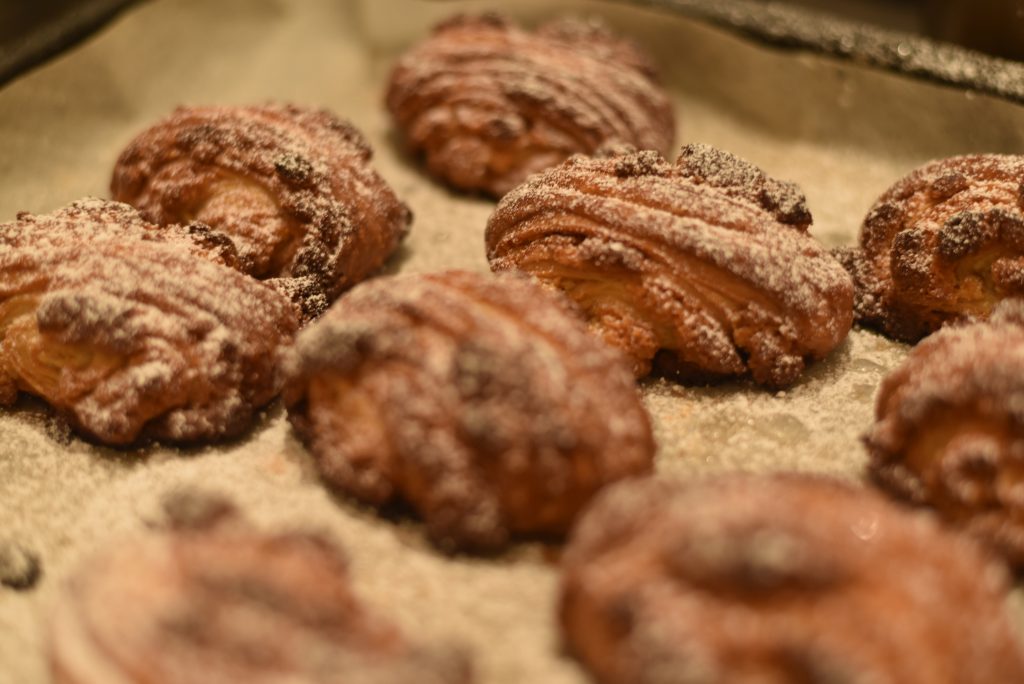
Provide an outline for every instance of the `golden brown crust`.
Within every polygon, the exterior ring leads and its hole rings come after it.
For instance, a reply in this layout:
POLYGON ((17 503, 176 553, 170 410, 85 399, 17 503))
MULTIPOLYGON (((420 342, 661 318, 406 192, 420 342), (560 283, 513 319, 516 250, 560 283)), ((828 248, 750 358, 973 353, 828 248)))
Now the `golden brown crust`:
POLYGON ((840 251, 840 257, 854 277, 857 290, 855 309, 856 321, 901 341, 916 342, 946 323, 987 318, 995 304, 1004 297, 1024 295, 1024 156, 984 154, 950 158, 928 163, 897 182, 879 198, 864 220, 858 248, 840 251))
POLYGON ((806 231, 812 220, 801 192, 793 184, 778 182, 739 158, 703 145, 687 145, 674 165, 656 153, 607 148, 597 157, 576 156, 554 169, 537 175, 504 197, 491 217, 486 232, 488 258, 494 271, 522 270, 567 293, 597 333, 630 356, 636 376, 647 375, 656 359, 662 370, 697 379, 751 374, 757 383, 780 387, 795 382, 809 361, 822 358, 844 340, 852 321, 852 284, 841 266, 806 231))
POLYGON ((564 556, 560 616, 563 633, 571 650, 601 684, 771 682, 871 682, 879 684, 963 684, 1020 681, 1024 674, 1024 659, 1004 606, 1009 579, 967 539, 944 531, 930 518, 898 509, 870 491, 818 477, 795 475, 733 475, 692 483, 636 479, 607 489, 581 518, 564 556))
POLYGON ((621 357, 592 338, 553 297, 525 279, 449 272, 438 274, 376 279, 353 290, 299 337, 284 363, 287 378, 284 396, 292 423, 315 457, 324 479, 341 490, 376 506, 402 499, 424 518, 433 540, 450 549, 485 550, 501 547, 512 534, 563 535, 584 502, 609 481, 651 470, 654 447, 649 421, 621 357))
POLYGON ((432 36, 400 58, 390 77, 386 104, 412 151, 423 154, 430 172, 458 189, 484 192, 499 197, 531 174, 558 164, 573 153, 594 151, 603 143, 615 141, 667 152, 674 138, 674 118, 669 98, 656 82, 652 62, 637 46, 613 34, 597 22, 566 19, 552 22, 531 33, 520 29, 498 15, 459 16, 437 27, 432 36))
POLYGON ((233 257, 230 243, 221 242, 203 226, 163 229, 142 220, 130 206, 98 200, 85 200, 48 215, 20 214, 17 221, 0 225, 0 402, 11 404, 20 390, 42 397, 80 431, 106 444, 124 445, 145 437, 184 442, 234 436, 249 426, 255 411, 275 397, 279 388, 274 365, 275 350, 294 336, 298 316, 294 306, 276 291, 226 266, 233 257))
POLYGON ((874 480, 890 492, 915 503, 934 507, 943 518, 986 542, 1018 566, 1024 566, 1024 336, 1024 302, 1013 298, 998 305, 989 322, 945 328, 922 341, 901 365, 884 379, 876 401, 876 422, 865 439, 871 457, 870 472, 874 480))
POLYGON ((371 151, 361 133, 329 112, 282 105, 242 107, 182 107, 138 136, 121 154, 114 168, 111 189, 114 198, 136 206, 147 219, 162 225, 200 220, 229 235, 238 249, 240 270, 261 279, 278 279, 282 290, 301 303, 308 319, 322 312, 342 291, 379 269, 406 234, 412 214, 370 165, 371 151))
POLYGON ((254 684, 403 684, 414 681, 432 684, 464 684, 470 681, 470 667, 461 652, 445 648, 426 648, 411 644, 396 628, 364 608, 352 593, 345 557, 338 548, 321 536, 301 533, 261 534, 236 523, 222 522, 212 528, 179 530, 124 543, 85 563, 66 584, 49 625, 49 653, 55 684, 188 684, 201 681, 210 684, 246 682, 254 684))

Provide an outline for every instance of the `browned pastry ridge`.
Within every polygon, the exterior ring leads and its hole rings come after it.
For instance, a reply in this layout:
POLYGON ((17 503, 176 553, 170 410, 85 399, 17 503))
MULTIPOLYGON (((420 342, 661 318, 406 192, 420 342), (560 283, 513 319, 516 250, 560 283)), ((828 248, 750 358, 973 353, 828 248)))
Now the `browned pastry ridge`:
POLYGON ((876 402, 876 422, 865 439, 870 455, 870 472, 874 480, 890 492, 915 503, 934 507, 942 517, 994 547, 1014 564, 1024 568, 1024 300, 1008 299, 999 304, 988 322, 944 328, 919 343, 901 365, 883 380, 876 402))
POLYGON ((582 516, 563 557, 560 623, 569 648, 601 684, 762 682, 767 683, 979 684, 1024 681, 1024 657, 1005 608, 1009 578, 967 538, 944 531, 931 517, 898 508, 870 491, 816 476, 778 475, 734 475, 689 483, 637 479, 608 488, 582 516))
POLYGON ((433 540, 447 549, 482 551, 500 548, 513 535, 564 535, 578 511, 601 486, 623 477, 651 471, 654 447, 649 420, 622 357, 593 338, 554 297, 526 279, 450 272, 375 279, 356 288, 301 334, 283 362, 286 379, 284 397, 292 423, 313 454, 326 481, 358 499, 379 506, 395 501, 407 503, 422 517, 433 540))
POLYGON ((114 169, 111 187, 113 198, 136 206, 147 219, 161 225, 201 221, 229 235, 238 249, 240 270, 259 279, 269 279, 300 303, 308 319, 317 316, 344 290, 379 269, 406 235, 412 214, 370 165, 371 149, 360 132, 331 113, 280 105, 243 107, 182 107, 138 136, 121 154, 114 169))
POLYGON ((636 376, 649 374, 653 361, 661 371, 694 380, 750 374, 757 383, 781 387, 796 381, 810 360, 823 358, 845 339, 852 322, 853 285, 841 266, 807 231, 812 219, 801 192, 793 184, 776 181, 745 161, 705 145, 687 145, 673 165, 654 152, 608 149, 596 157, 575 156, 555 169, 536 175, 504 197, 489 220, 486 232, 487 255, 494 271, 522 270, 567 293, 596 332, 631 358, 636 376))
POLYGON ((432 36, 405 54, 394 68, 388 85, 387 106, 412 151, 424 155, 429 172, 458 189, 480 191, 499 197, 531 174, 559 163, 574 153, 595 151, 602 143, 614 141, 667 152, 674 139, 674 117, 670 100, 657 81, 652 61, 635 45, 613 34, 598 22, 567 19, 550 22, 532 33, 520 29, 498 15, 459 16, 436 27, 432 36))
POLYGON ((394 626, 365 608, 353 594, 344 553, 323 536, 307 533, 259 533, 230 520, 207 528, 174 530, 124 542, 86 561, 65 584, 49 622, 49 657, 55 684, 240 684, 408 684, 465 684, 471 681, 470 665, 462 652, 446 646, 423 646, 409 642, 394 626))
POLYGON ((0 404, 12 404, 20 390, 43 398, 80 431, 104 443, 122 446, 143 437, 185 442, 234 436, 250 425, 254 412, 278 394, 275 360, 277 347, 291 340, 298 326, 298 313, 293 304, 275 290, 228 267, 235 255, 230 244, 201 225, 163 229, 143 221, 135 210, 124 204, 86 199, 49 215, 20 214, 16 221, 0 225, 0 404))
POLYGON ((838 254, 853 275, 856 286, 855 315, 858 323, 877 329, 896 339, 913 343, 949 322, 987 318, 995 304, 1004 297, 1024 295, 1024 156, 987 154, 949 158, 924 165, 896 183, 877 200, 863 223, 858 248, 840 250, 838 254))

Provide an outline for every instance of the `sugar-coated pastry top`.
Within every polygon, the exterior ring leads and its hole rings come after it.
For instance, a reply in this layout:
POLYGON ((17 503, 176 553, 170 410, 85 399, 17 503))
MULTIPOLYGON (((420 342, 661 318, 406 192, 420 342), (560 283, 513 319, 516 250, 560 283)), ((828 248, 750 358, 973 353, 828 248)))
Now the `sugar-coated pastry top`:
POLYGON ((772 179, 750 163, 705 145, 687 145, 673 164, 656 152, 607 147, 597 157, 576 156, 554 169, 536 175, 504 197, 488 223, 485 240, 493 270, 523 270, 568 293, 595 331, 632 358, 636 375, 648 374, 654 361, 664 370, 698 378, 751 374, 758 383, 780 387, 796 380, 809 360, 822 358, 844 340, 852 321, 852 283, 840 264, 807 232, 812 217, 797 186, 772 179))
POLYGON ((614 141, 667 152, 674 138, 674 118, 669 98, 657 82, 651 59, 639 48, 594 20, 566 19, 551 22, 530 33, 498 15, 458 16, 439 25, 431 36, 405 54, 394 67, 388 86, 387 105, 411 150, 424 155, 429 171, 454 187, 500 196, 531 174, 557 164, 573 153, 595 151, 601 144, 614 141))
POLYGON ((412 681, 428 684, 469 684, 472 674, 463 652, 446 647, 424 647, 411 642, 386 620, 364 607, 353 593, 344 553, 324 536, 299 532, 263 534, 224 517, 207 528, 181 529, 123 541, 84 563, 63 587, 49 624, 49 653, 55 684, 237 684, 405 684, 412 681))
POLYGON ((274 358, 277 347, 290 340, 297 327, 298 311, 281 293, 226 266, 234 257, 231 246, 201 226, 163 230, 143 221, 130 206, 87 199, 48 215, 21 214, 16 221, 0 225, 0 401, 12 403, 20 390, 40 396, 69 419, 77 429, 107 444, 127 444, 143 436, 184 442, 233 436, 249 425, 256 410, 277 395, 274 358))
POLYGON ((928 163, 894 184, 877 201, 864 220, 858 248, 844 250, 839 254, 856 281, 856 315, 857 321, 902 341, 915 342, 947 322, 986 319, 997 302, 1007 296, 1024 296, 1024 155, 981 154, 949 158, 928 163))
POLYGON ((988 322, 946 327, 920 342, 901 365, 884 379, 876 401, 876 421, 865 439, 871 456, 870 471, 874 479, 889 491, 913 502, 934 507, 944 518, 994 547, 1016 565, 1024 565, 1024 440, 1024 301, 1010 298, 998 304, 988 322))
POLYGON ((259 278, 283 278, 310 318, 318 314, 345 289, 377 270, 397 247, 408 229, 412 214, 370 165, 371 150, 362 133, 329 112, 284 105, 234 107, 182 107, 135 138, 121 154, 115 166, 111 186, 114 198, 136 206, 147 219, 162 225, 200 220, 229 235, 238 249, 240 270, 259 278))
POLYGON ((571 651, 601 684, 644 682, 871 682, 879 684, 961 684, 1020 681, 1024 674, 1024 658, 1005 606, 1009 578, 967 538, 943 530, 931 516, 901 509, 869 490, 816 476, 789 474, 755 475, 734 474, 685 483, 650 479, 623 482, 604 491, 581 517, 564 555, 560 616, 563 634, 571 651))
POLYGON ((291 420, 317 460, 323 478, 342 491, 376 505, 405 500, 425 521, 432 538, 447 549, 488 550, 503 546, 512 534, 562 535, 590 496, 607 482, 651 470, 654 448, 650 423, 622 357, 590 336, 556 297, 523 278, 446 272, 375 279, 354 289, 300 335, 284 360, 285 398, 291 420))

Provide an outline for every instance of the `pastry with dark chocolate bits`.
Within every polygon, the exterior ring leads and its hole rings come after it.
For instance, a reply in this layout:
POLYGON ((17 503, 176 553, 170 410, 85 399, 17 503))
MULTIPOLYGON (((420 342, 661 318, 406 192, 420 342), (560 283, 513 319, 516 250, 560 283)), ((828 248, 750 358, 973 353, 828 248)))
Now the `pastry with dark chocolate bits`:
POLYGON ((985 154, 949 158, 924 165, 896 183, 879 198, 864 220, 858 247, 837 252, 853 276, 856 286, 855 317, 859 324, 876 329, 897 340, 914 343, 947 323, 986 319, 1001 298, 1024 295, 1024 156, 985 154))
POLYGON ((146 219, 161 225, 201 221, 230 236, 238 251, 240 271, 261 279, 269 279, 302 306, 307 320, 320 314, 342 291, 377 271, 398 246, 408 230, 412 214, 370 165, 372 151, 360 132, 331 113, 283 105, 237 107, 182 107, 138 136, 118 157, 110 187, 114 198, 137 207, 146 219))
POLYGON ((462 651, 445 645, 427 646, 412 642, 391 623, 363 606, 353 592, 344 553, 323 536, 299 532, 268 534, 252 530, 236 519, 222 517, 208 526, 180 528, 121 543, 84 563, 64 586, 49 624, 49 656, 54 684, 194 684, 278 683, 301 684, 468 684, 472 680, 470 663, 462 651))
POLYGON ((622 356, 589 335, 556 297, 522 277, 448 273, 381 278, 358 286, 301 334, 283 362, 287 382, 283 396, 293 425, 315 458, 324 479, 339 490, 377 507, 402 501, 422 517, 433 540, 446 550, 497 551, 514 536, 562 536, 589 497, 611 481, 651 471, 654 447, 650 423, 622 356))
POLYGON ((603 143, 615 141, 664 152, 673 144, 674 117, 670 100, 657 81, 653 64, 640 48, 613 33, 596 20, 563 19, 546 24, 534 32, 524 31, 498 15, 460 16, 439 25, 428 39, 405 54, 396 65, 390 78, 386 104, 411 150, 424 156, 429 172, 457 189, 483 192, 498 198, 532 174, 558 164, 572 154, 593 152, 603 143))
POLYGON ((770 178, 753 165, 707 145, 686 145, 674 164, 655 152, 610 146, 594 157, 579 155, 531 179, 502 198, 486 229, 487 256, 494 271, 521 270, 568 294, 595 333, 630 356, 636 377, 656 370, 691 382, 748 375, 761 384, 778 388, 795 382, 810 362, 825 357, 845 339, 852 322, 853 283, 840 264, 807 232, 812 217, 797 186, 770 178))
POLYGON ((200 225, 162 229, 143 220, 130 206, 100 200, 82 200, 49 215, 20 214, 16 221, 0 225, 0 404, 12 405, 21 391, 43 398, 79 431, 107 445, 126 445, 147 437, 182 443, 236 436, 250 425, 256 412, 276 396, 280 387, 274 363, 277 348, 292 338, 298 326, 298 309, 277 291, 232 269, 233 246, 200 225))
POLYGON ((920 684, 977 684, 1023 681, 1024 656, 1005 607, 1009 584, 1006 573, 967 538, 944 530, 930 515, 900 509, 872 491, 820 477, 793 474, 733 475, 687 483, 644 479, 621 483, 605 491, 581 517, 564 555, 559 615, 563 636, 570 650, 600 684, 730 684, 734 682, 920 684))
POLYGON ((999 303, 988 322, 946 327, 921 341, 902 364, 883 380, 876 402, 876 422, 865 439, 870 455, 870 474, 887 491, 903 499, 934 508, 946 520, 990 545, 1017 567, 1024 567, 1024 300, 1009 299, 999 303))

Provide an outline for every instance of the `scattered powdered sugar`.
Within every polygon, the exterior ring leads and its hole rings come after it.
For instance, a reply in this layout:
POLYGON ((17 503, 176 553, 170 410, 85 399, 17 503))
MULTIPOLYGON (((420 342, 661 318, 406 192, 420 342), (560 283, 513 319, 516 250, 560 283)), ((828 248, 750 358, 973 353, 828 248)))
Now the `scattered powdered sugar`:
MULTIPOLYGON (((17 683, 48 683, 46 627, 54 591, 81 560, 130 533, 145 534, 168 491, 195 486, 229 495, 261 529, 320 529, 347 550, 357 594, 412 636, 462 643, 474 652, 479 683, 586 684, 590 679, 563 650, 554 615, 559 574, 543 546, 523 542, 497 558, 452 557, 436 552, 415 520, 389 520, 326 489, 278 406, 258 418, 255 429, 237 441, 182 450, 156 444, 122 453, 83 442, 37 403, 22 399, 15 410, 0 412, 0 506, 3 537, 38 555, 45 571, 34 591, 20 592, 0 587, 0 668, 17 683)), ((107 31, 4 88, 0 100, 8 154, 3 197, 7 220, 24 207, 46 212, 74 197, 103 191, 114 159, 127 140, 181 102, 260 102, 268 96, 322 104, 355 120, 377 150, 375 165, 416 213, 417 222, 389 270, 421 272, 457 267, 487 271, 480 235, 494 204, 478 198, 446 194, 396 149, 380 97, 392 53, 370 52, 349 9, 385 15, 388 28, 411 35, 419 14, 394 13, 390 2, 342 3, 326 0, 300 3, 246 3, 243 17, 237 3, 146 3, 125 14, 107 31)), ((781 177, 799 179, 811 201, 817 235, 831 244, 853 243, 863 213, 886 184, 926 158, 955 149, 1009 149, 1018 139, 1020 112, 979 95, 940 89, 805 54, 771 51, 665 14, 636 12, 605 3, 599 9, 617 17, 668 65, 684 140, 705 140, 738 152, 781 177), (929 125, 908 127, 896 142, 886 137, 909 118, 929 125), (828 101, 835 92, 852 97, 853 106, 828 101), (705 57, 715 59, 707 69, 688 66, 705 57), (781 80, 808 86, 788 93, 781 80)), ((859 479, 867 459, 859 438, 872 423, 871 400, 882 376, 905 356, 908 347, 856 329, 845 344, 785 393, 770 393, 745 381, 705 387, 655 381, 641 388, 657 427, 659 477, 690 479, 722 471, 809 470, 859 479)), ((450 12, 449 3, 415 3, 418 11, 450 12)), ((1012 610, 1024 616, 1019 591, 1012 610)), ((870 519, 856 527, 869 536, 870 519)))

